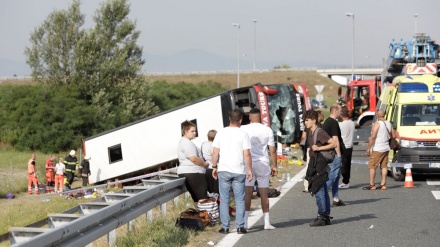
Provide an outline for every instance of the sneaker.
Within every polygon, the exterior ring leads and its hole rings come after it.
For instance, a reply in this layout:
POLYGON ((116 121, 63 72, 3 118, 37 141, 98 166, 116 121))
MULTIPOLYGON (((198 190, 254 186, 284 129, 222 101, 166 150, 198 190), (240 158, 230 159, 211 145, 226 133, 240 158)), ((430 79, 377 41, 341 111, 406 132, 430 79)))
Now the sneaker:
POLYGON ((342 183, 337 187, 343 189, 348 189, 349 188, 349 184, 342 183))
POLYGON ((385 183, 384 185, 381 185, 377 186, 377 189, 384 190, 388 189, 387 188, 385 183))
POLYGON ((272 230, 277 228, 275 227, 270 224, 265 224, 264 227, 265 230, 272 230))
POLYGON ((374 184, 372 185, 370 184, 362 188, 364 190, 376 190, 377 189, 375 185, 374 184))
POLYGON ((345 206, 345 204, 340 198, 339 201, 333 201, 332 207, 345 206))
POLYGON ((218 232, 224 234, 228 234, 229 233, 229 229, 226 229, 222 227, 218 232))
POLYGON ((314 221, 309 224, 311 226, 309 227, 325 226, 326 224, 325 220, 323 216, 318 216, 314 221))
POLYGON ((331 225, 331 219, 333 219, 333 217, 329 216, 328 216, 324 217, 325 226, 326 225, 331 225))

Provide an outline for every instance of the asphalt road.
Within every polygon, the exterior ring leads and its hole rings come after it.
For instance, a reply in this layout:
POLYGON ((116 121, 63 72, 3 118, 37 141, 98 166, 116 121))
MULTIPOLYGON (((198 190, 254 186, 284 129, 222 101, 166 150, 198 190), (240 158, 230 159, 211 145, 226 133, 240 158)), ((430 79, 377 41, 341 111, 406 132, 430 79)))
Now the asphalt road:
MULTIPOLYGON (((440 191, 440 176, 413 176, 415 188, 405 188, 403 182, 396 182, 391 177, 387 178, 388 190, 367 191, 362 189, 368 182, 368 169, 366 164, 359 164, 367 161, 367 157, 363 156, 366 144, 359 144, 355 149, 353 159, 361 162, 352 165, 352 176, 349 189, 341 189, 339 193, 346 206, 342 207, 332 208, 331 214, 333 218, 331 226, 309 228, 309 224, 316 217, 317 211, 315 200, 310 194, 302 192, 302 182, 299 177, 295 177, 283 186, 281 198, 271 199, 270 217, 272 225, 277 226, 276 230, 264 230, 260 208, 251 213, 253 220, 250 220, 250 228, 248 234, 242 235, 235 234, 234 229, 215 246, 308 246, 421 246, 440 246, 440 196, 435 197, 440 191)), ((380 182, 379 174, 376 174, 376 183, 380 182)), ((303 175, 305 171, 301 171, 298 176, 303 175)))

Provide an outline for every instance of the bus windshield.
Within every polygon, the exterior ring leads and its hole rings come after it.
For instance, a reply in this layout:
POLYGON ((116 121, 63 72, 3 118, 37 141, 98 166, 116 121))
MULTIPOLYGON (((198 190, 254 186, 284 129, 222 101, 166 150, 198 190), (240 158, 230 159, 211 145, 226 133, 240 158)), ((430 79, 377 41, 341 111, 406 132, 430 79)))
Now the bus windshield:
POLYGON ((407 105, 402 105, 401 126, 410 126, 439 125, 440 123, 440 114, 439 110, 440 108, 440 104, 405 104, 407 105))
POLYGON ((298 103, 296 103, 296 94, 292 86, 288 84, 281 84, 277 85, 270 85, 268 86, 275 89, 279 92, 273 95, 267 95, 270 115, 271 120, 271 127, 274 133, 275 141, 282 143, 290 144, 295 142, 296 135, 300 136, 299 135, 299 124, 297 123, 298 119, 298 112, 295 110, 299 108, 294 106, 298 103))

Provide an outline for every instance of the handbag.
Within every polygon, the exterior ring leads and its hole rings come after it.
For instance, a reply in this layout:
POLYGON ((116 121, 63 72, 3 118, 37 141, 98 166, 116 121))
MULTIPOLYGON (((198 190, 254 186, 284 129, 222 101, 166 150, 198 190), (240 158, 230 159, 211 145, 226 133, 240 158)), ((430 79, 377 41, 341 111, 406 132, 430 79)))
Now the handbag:
POLYGON ((208 213, 209 217, 209 222, 210 226, 213 226, 220 221, 218 204, 216 199, 211 197, 207 199, 205 199, 199 200, 197 204, 197 209, 201 212, 205 211, 208 213))
POLYGON ((389 137, 389 143, 390 149, 394 150, 395 151, 400 150, 401 147, 399 143, 396 139, 392 137, 391 133, 386 126, 386 125, 384 122, 385 127, 387 130, 389 137))
POLYGON ((206 226, 210 223, 210 218, 208 213, 206 210, 198 211, 196 209, 192 208, 188 208, 188 209, 180 213, 180 217, 178 218, 176 222, 176 226, 196 230, 204 230, 206 226))
MULTIPOLYGON (((329 163, 333 162, 334 159, 336 154, 334 147, 333 149, 327 150, 323 150, 318 152, 319 154, 320 152, 326 162, 329 163)), ((316 144, 317 136, 319 130, 321 130, 321 128, 317 127, 314 132, 313 135, 314 144, 316 144)))

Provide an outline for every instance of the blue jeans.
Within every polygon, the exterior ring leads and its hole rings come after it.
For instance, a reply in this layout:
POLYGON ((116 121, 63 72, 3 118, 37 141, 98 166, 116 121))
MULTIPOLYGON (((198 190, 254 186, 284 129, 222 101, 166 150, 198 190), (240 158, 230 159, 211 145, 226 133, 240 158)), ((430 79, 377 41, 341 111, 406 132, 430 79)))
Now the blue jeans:
POLYGON ((230 229, 229 201, 231 186, 233 191, 236 205, 236 228, 244 228, 245 200, 245 182, 246 176, 243 174, 229 173, 231 172, 222 171, 218 173, 220 198, 220 219, 222 223, 222 227, 225 229, 230 229))
POLYGON ((323 183, 317 191, 315 195, 316 203, 318 207, 318 215, 323 216, 329 216, 330 214, 330 200, 326 183, 323 183))
POLYGON ((342 157, 335 155, 335 157, 332 163, 329 163, 328 166, 330 167, 329 178, 327 182, 326 181, 327 188, 331 189, 332 191, 333 198, 339 198, 338 193, 338 183, 340 178, 340 174, 342 157))

